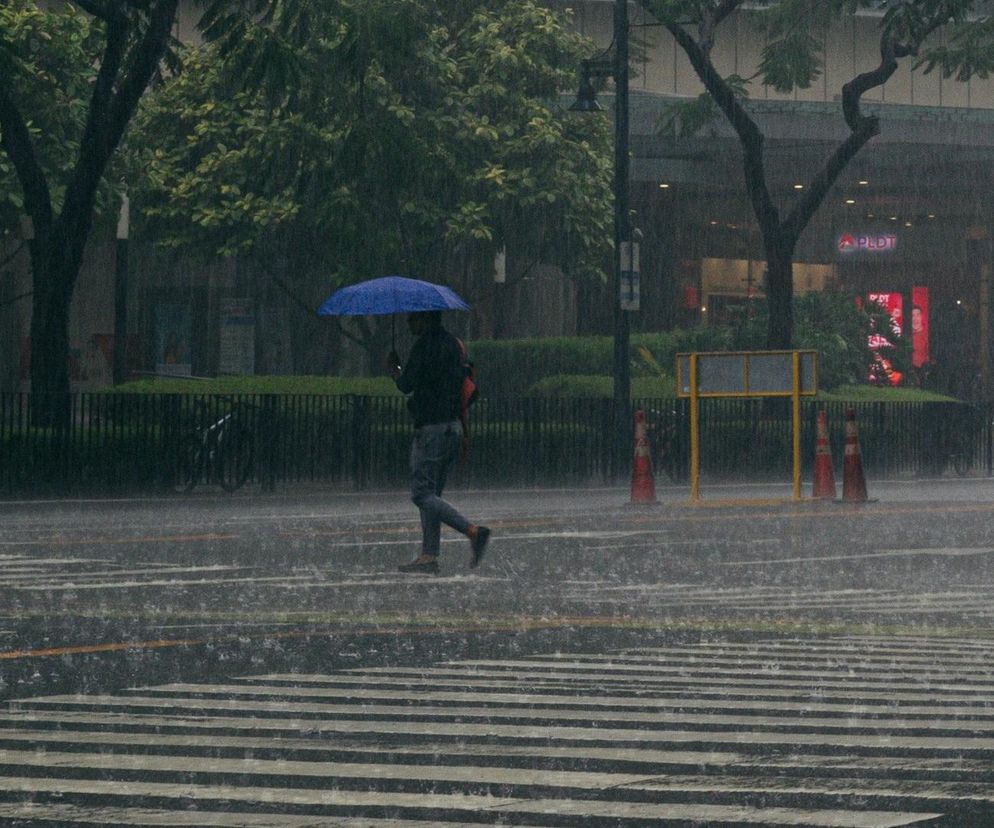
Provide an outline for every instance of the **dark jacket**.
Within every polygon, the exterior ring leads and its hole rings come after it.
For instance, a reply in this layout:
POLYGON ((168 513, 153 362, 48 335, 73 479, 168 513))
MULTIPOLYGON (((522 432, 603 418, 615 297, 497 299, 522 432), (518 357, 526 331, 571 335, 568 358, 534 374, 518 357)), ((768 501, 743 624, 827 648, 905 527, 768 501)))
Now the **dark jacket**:
POLYGON ((415 427, 430 424, 458 420, 460 413, 460 394, 464 373, 461 351, 457 339, 442 327, 418 337, 403 370, 395 382, 402 392, 411 395, 408 401, 408 407, 413 417, 415 427))

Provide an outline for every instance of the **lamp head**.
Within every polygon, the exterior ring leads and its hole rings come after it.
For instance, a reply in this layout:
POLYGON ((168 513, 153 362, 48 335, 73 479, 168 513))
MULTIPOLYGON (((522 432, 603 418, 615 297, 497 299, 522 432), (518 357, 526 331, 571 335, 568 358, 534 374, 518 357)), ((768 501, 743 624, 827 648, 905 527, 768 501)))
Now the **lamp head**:
POLYGON ((590 66, 588 61, 583 61, 581 65, 580 82, 576 100, 568 108, 569 111, 580 112, 598 112, 603 111, 603 107, 599 103, 596 98, 596 92, 592 83, 591 78, 590 66))

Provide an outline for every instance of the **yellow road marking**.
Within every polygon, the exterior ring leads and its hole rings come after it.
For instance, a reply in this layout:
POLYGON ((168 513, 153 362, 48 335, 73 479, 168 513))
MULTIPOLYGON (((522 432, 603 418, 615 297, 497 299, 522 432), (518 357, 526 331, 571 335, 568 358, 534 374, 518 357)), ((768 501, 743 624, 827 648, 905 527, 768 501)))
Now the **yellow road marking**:
POLYGON ((141 642, 125 642, 38 649, 34 650, 22 650, 0 653, 0 660, 11 660, 23 658, 30 658, 106 652, 113 652, 136 649, 151 649, 167 647, 192 645, 206 643, 202 640, 187 639, 183 640, 160 640, 141 642))
POLYGON ((122 651, 217 644, 222 642, 304 638, 318 636, 375 634, 380 635, 449 634, 481 632, 524 632, 572 627, 588 629, 613 629, 669 632, 694 631, 716 633, 740 633, 794 635, 866 634, 899 636, 927 633, 928 637, 939 640, 952 637, 966 637, 989 640, 994 631, 987 627, 928 627, 888 625, 869 623, 836 623, 802 620, 770 622, 694 619, 679 621, 626 616, 566 616, 554 618, 522 616, 489 619, 453 617, 439 617, 426 625, 424 618, 395 617, 352 627, 342 623, 345 618, 310 622, 321 625, 293 631, 274 631, 248 637, 239 633, 195 639, 162 639, 13 651, 0 654, 0 661, 122 651))

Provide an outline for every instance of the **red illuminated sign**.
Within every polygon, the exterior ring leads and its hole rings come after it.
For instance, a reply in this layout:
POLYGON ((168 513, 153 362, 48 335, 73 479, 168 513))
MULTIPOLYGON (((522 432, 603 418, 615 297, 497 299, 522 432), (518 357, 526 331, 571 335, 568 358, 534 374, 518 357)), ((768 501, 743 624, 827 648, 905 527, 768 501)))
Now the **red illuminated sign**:
POLYGON ((837 239, 837 248, 840 253, 867 252, 887 252, 897 250, 897 236, 892 234, 854 234, 844 231, 837 239))

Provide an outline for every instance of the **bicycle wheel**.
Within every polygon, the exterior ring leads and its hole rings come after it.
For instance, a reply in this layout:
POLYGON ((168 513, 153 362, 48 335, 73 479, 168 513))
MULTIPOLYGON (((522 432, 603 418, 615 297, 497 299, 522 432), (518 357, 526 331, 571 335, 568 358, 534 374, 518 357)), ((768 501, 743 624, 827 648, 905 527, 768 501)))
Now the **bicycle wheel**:
POLYGON ((216 467, 220 484, 225 491, 235 491, 245 484, 252 474, 254 462, 254 446, 251 434, 244 429, 235 427, 225 431, 221 438, 218 451, 216 467))
POLYGON ((194 488, 201 476, 203 465, 203 448, 200 438, 192 433, 182 438, 172 459, 170 482, 174 491, 182 493, 190 492, 194 488))

